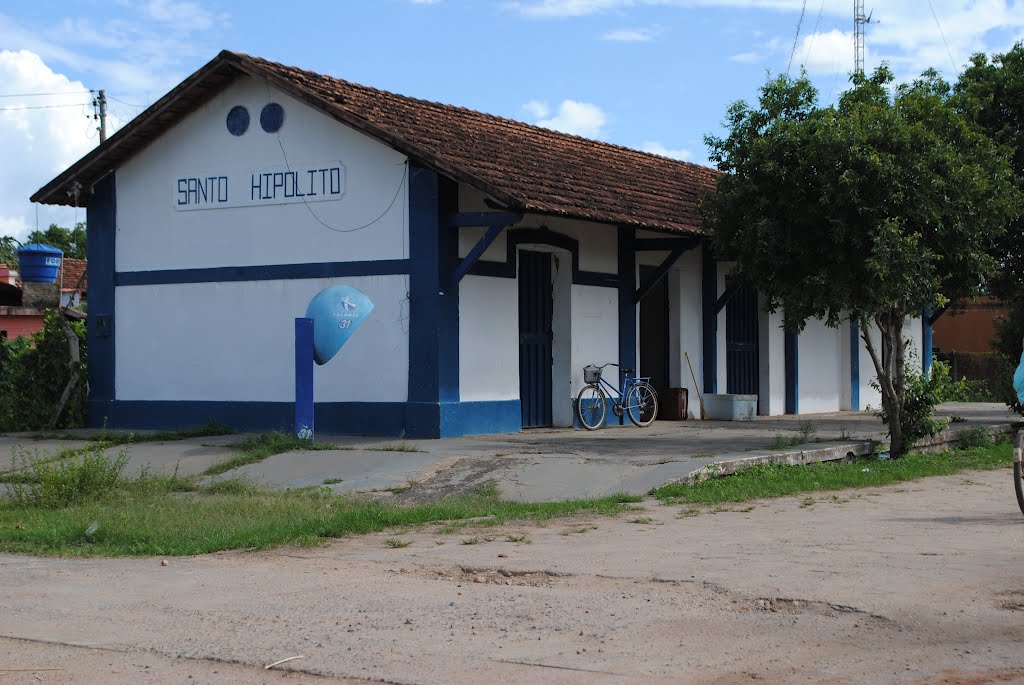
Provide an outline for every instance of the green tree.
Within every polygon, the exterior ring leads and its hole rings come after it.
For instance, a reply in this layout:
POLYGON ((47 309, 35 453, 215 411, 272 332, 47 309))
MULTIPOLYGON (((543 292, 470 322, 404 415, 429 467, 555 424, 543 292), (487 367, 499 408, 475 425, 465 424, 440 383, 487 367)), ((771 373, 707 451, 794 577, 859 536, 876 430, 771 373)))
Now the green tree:
MULTIPOLYGON (((995 142, 1006 147, 1019 185, 1024 186, 1024 43, 1018 43, 1006 53, 994 55, 991 60, 984 54, 975 55, 955 86, 955 102, 959 109, 982 128, 995 142)), ((1007 302, 1010 316, 998 327, 995 345, 1004 358, 1003 362, 1011 371, 1021 353, 1021 341, 1024 336, 1024 218, 1019 218, 1008 225, 1006 232, 997 244, 996 256, 1001 266, 1000 272, 992 280, 988 291, 1007 302)), ((1008 379, 1000 389, 1011 405, 1018 404, 1008 379)))
POLYGON ((884 65, 868 77, 857 75, 836 106, 819 107, 818 94, 806 76, 770 78, 762 88, 757 109, 739 101, 728 108, 726 138, 706 137, 711 157, 725 174, 702 205, 718 257, 736 261, 737 275, 764 293, 769 311, 783 310, 786 328, 800 331, 812 317, 834 326, 855 316, 875 369, 882 396, 882 414, 890 432, 892 455, 903 455, 913 437, 904 433, 919 420, 903 414, 907 398, 907 341, 902 334, 906 320, 953 298, 973 295, 998 266, 992 255, 994 241, 1019 211, 1021 199, 1004 153, 950 104, 950 87, 931 70, 912 83, 892 87, 893 75, 884 65), (880 345, 876 344, 872 331, 880 333, 880 345))
POLYGON ((19 246, 18 241, 11 236, 2 236, 0 239, 0 263, 5 263, 12 268, 16 268, 17 264, 17 260, 16 251, 19 246))
POLYGON ((25 243, 43 243, 62 250, 65 257, 77 259, 86 259, 86 226, 84 222, 78 222, 73 230, 52 223, 45 231, 36 230, 30 233, 25 243))

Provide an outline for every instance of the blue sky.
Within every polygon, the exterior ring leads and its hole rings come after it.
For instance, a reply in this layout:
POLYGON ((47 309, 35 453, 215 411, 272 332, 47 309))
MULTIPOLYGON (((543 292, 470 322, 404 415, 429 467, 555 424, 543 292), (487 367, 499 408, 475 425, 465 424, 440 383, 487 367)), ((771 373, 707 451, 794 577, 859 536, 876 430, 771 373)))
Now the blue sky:
MULTIPOLYGON (((84 212, 32 206, 27 196, 97 144, 88 89, 106 89, 113 128, 117 129, 223 48, 237 50, 395 92, 458 105, 698 163, 708 163, 702 136, 718 133, 727 106, 737 99, 754 100, 767 74, 805 66, 826 101, 845 89, 852 66, 853 2, 846 0, 341 0, 330 2, 130 0, 36 0, 0 5, 0 154, 0 233, 23 237, 37 223, 84 221, 84 212)), ((867 28, 867 66, 888 62, 903 80, 932 65, 953 81, 972 52, 1002 52, 1024 37, 1024 0, 866 0, 874 22, 867 28)))

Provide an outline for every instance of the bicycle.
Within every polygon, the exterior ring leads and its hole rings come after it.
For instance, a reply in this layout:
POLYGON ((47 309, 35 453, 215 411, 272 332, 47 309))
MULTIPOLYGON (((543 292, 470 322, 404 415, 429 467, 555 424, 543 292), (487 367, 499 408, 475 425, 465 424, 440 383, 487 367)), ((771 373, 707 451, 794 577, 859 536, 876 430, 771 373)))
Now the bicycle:
POLYGON ((1016 497, 1022 513, 1024 513, 1024 472, 1022 472, 1022 452, 1024 452, 1024 430, 1018 430, 1016 434, 1016 439, 1013 454, 1013 473, 1016 497))
POLYGON ((619 367, 624 379, 620 388, 615 387, 602 377, 602 371, 606 366, 619 366, 613 363, 608 363, 601 366, 590 365, 584 366, 584 380, 586 384, 577 395, 576 414, 581 423, 587 430, 596 430, 605 422, 608 398, 613 396, 612 411, 619 418, 624 413, 632 423, 639 427, 648 427, 655 419, 658 412, 658 396, 648 378, 633 377, 634 368, 619 367))

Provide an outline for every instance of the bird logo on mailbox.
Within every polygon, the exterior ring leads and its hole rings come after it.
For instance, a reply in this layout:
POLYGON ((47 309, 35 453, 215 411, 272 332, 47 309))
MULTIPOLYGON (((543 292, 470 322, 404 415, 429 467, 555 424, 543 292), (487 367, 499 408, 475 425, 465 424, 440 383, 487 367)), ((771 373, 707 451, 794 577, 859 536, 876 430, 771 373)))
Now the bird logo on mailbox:
POLYGON ((354 332, 369 315, 374 307, 373 303, 364 293, 350 286, 336 285, 324 289, 311 300, 306 311, 306 317, 314 320, 313 338, 314 360, 318 365, 323 365, 333 358, 354 332))

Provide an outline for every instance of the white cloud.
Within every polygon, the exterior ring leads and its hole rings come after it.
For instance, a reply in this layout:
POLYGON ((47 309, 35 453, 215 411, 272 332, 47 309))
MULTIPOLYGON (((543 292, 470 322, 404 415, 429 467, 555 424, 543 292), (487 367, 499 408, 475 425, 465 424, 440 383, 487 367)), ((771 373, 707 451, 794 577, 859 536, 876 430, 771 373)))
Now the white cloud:
MULTIPOLYGON (((0 234, 11 235, 21 240, 36 226, 35 210, 29 200, 29 196, 96 145, 95 122, 91 120, 91 98, 85 85, 53 71, 38 55, 28 51, 0 51, 0 81, 7 93, 78 93, 72 95, 14 98, 3 98, 0 103, 0 147, 4 152, 5 163, 0 165, 0 234), (39 107, 65 104, 74 105, 35 109, 23 109, 29 107, 39 107)), ((39 226, 44 229, 52 221, 69 227, 75 220, 85 221, 85 212, 39 206, 39 226)))
POLYGON ((669 148, 660 142, 656 141, 644 142, 640 147, 642 151, 682 161, 692 160, 693 154, 691 150, 683 148, 669 148))
POLYGON ((793 60, 793 67, 803 66, 809 74, 825 74, 844 73, 852 71, 853 53, 853 33, 834 29, 824 33, 812 34, 803 38, 797 47, 793 60))
POLYGON ((585 16, 633 5, 632 0, 535 0, 531 2, 515 1, 506 3, 506 7, 515 11, 526 17, 541 18, 560 18, 585 16))
POLYGON ((544 102, 534 100, 526 103, 522 106, 522 110, 528 118, 534 121, 548 117, 550 113, 550 107, 544 102))
POLYGON ((623 42, 650 42, 660 35, 663 30, 659 27, 644 28, 620 29, 607 32, 601 36, 601 40, 623 42))
POLYGON ((763 60, 764 56, 762 53, 754 51, 748 51, 731 55, 728 59, 735 62, 742 63, 751 63, 749 64, 757 63, 763 60))
POLYGON ((562 132, 600 140, 603 134, 608 118, 604 111, 595 104, 566 99, 559 104, 553 115, 546 102, 532 101, 523 106, 524 111, 532 115, 535 123, 540 126, 562 132))

